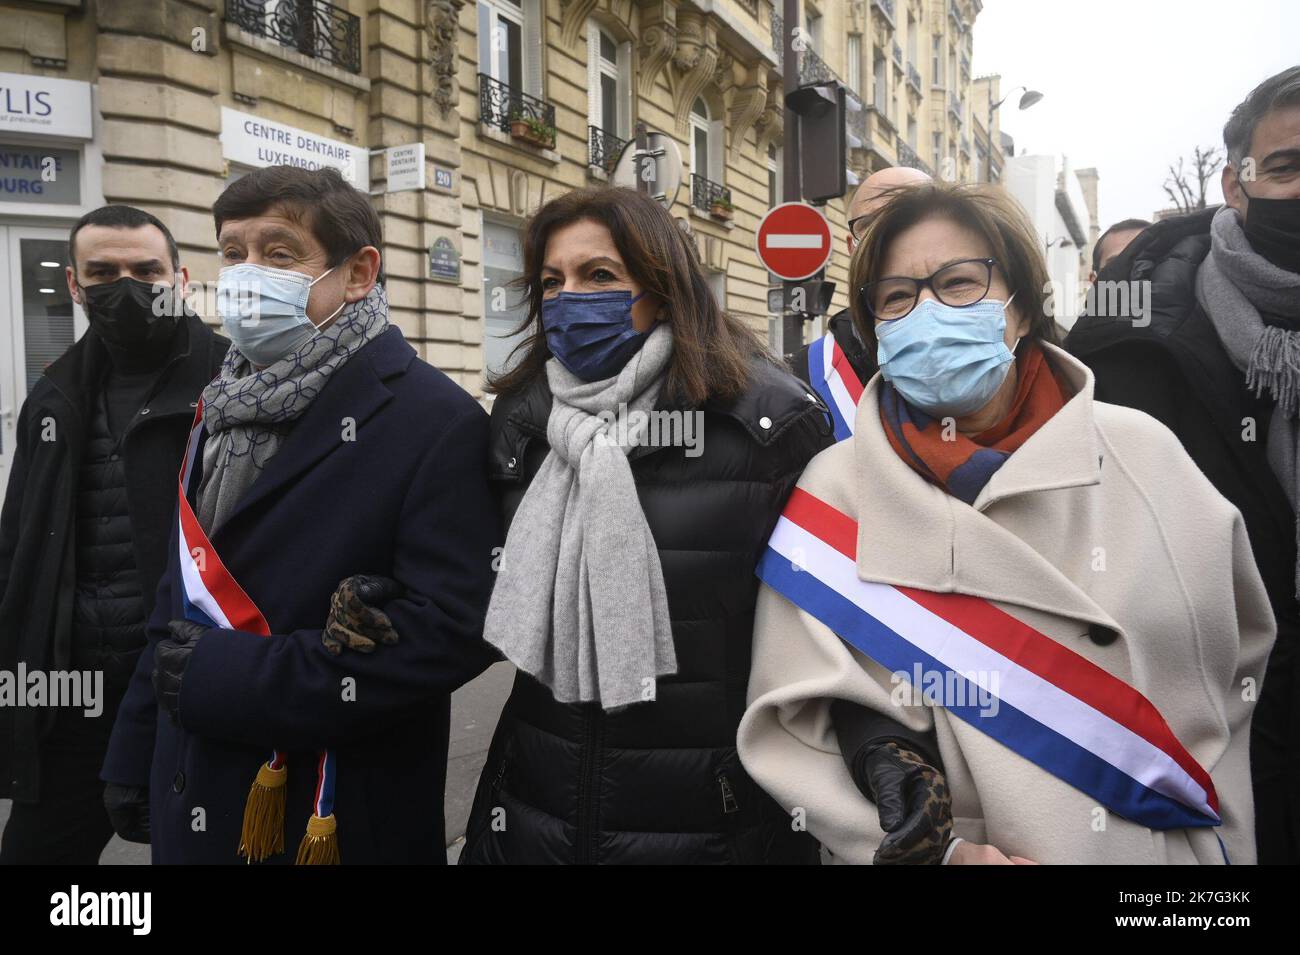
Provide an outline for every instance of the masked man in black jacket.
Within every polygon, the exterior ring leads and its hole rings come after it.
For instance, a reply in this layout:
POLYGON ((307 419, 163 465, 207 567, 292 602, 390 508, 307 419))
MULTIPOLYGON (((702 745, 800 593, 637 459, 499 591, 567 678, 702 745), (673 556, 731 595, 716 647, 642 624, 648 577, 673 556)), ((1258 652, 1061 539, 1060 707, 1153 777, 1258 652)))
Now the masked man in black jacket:
MULTIPOLYGON (((6 670, 17 693, 25 690, 17 675, 44 672, 53 688, 56 674, 85 674, 76 681, 88 690, 76 706, 51 696, 36 706, 0 706, 0 795, 15 801, 0 847, 0 863, 95 864, 113 832, 99 775, 117 709, 145 640, 145 626, 165 563, 179 466, 201 388, 218 372, 228 345, 182 304, 188 276, 171 233, 156 217, 126 205, 109 205, 88 213, 71 230, 66 275, 70 293, 87 314, 90 330, 44 372, 21 408, 14 461, 0 517, 0 675, 6 670)), ((148 842, 148 809, 144 793, 124 793, 114 810, 133 817, 119 828, 139 841, 148 842)))
POLYGON ((1229 161, 1221 175, 1226 206, 1162 221, 1141 233, 1118 258, 1102 268, 1089 311, 1072 329, 1065 345, 1094 370, 1096 399, 1145 411, 1169 427, 1211 482, 1242 513, 1277 622, 1277 635, 1252 723, 1251 755, 1259 862, 1300 863, 1300 643, 1300 567, 1297 563, 1297 500, 1300 494, 1300 375, 1294 356, 1300 348, 1300 69, 1297 65, 1263 82, 1235 109, 1223 132, 1229 161))

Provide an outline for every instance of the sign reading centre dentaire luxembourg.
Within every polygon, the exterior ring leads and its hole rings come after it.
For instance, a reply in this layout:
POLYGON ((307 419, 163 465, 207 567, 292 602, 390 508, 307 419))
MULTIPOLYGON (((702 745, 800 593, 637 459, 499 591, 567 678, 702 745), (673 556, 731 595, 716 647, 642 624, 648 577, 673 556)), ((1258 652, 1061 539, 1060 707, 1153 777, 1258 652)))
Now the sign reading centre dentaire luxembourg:
POLYGON ((311 169, 330 167, 338 169, 351 184, 365 192, 369 187, 368 150, 223 106, 221 140, 223 157, 229 161, 256 168, 285 164, 311 169))

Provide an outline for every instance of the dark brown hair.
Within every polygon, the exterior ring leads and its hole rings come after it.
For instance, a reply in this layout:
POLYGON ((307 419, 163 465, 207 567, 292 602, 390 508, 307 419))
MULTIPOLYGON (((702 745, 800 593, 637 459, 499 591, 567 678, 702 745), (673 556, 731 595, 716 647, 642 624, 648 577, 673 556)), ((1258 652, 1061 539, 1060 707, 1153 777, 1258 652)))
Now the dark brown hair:
MULTIPOLYGON (((366 245, 383 250, 382 224, 367 196, 345 181, 339 171, 331 167, 309 169, 287 165, 275 165, 252 171, 229 185, 216 200, 213 209, 216 232, 219 237, 223 221, 247 219, 264 214, 273 207, 306 226, 327 252, 327 266, 337 266, 366 245)), ((379 282, 385 279, 381 268, 379 282)))
POLYGON ((873 319, 862 306, 858 292, 866 282, 882 277, 882 265, 891 242, 905 230, 926 219, 945 218, 967 227, 986 241, 1002 275, 1022 312, 1029 319, 1028 340, 1058 344, 1047 268, 1039 239, 1022 207, 1002 187, 983 184, 951 184, 938 181, 916 184, 896 195, 879 211, 856 248, 850 264, 850 296, 854 323, 864 343, 874 350, 877 343, 873 319))
POLYGON ((549 238, 556 229, 579 220, 591 220, 606 226, 629 274, 644 290, 665 304, 673 336, 673 350, 665 384, 669 394, 695 405, 711 397, 733 398, 747 386, 749 363, 756 356, 768 356, 757 336, 739 320, 721 309, 709 288, 695 248, 667 210, 649 196, 627 188, 594 187, 572 191, 544 204, 526 225, 524 247, 524 273, 515 283, 525 294, 529 315, 516 331, 529 333, 510 354, 521 356, 514 367, 489 382, 488 391, 503 395, 523 389, 541 372, 550 355, 541 321, 543 294, 541 274, 549 238))

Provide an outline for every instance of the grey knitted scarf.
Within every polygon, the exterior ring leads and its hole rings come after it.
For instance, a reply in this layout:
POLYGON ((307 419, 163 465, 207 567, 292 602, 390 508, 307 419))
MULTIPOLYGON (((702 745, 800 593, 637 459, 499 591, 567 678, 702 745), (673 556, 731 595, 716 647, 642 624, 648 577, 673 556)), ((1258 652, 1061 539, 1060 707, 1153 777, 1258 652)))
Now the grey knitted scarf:
POLYGON ((657 548, 642 512, 627 454, 630 447, 645 443, 647 414, 654 409, 672 351, 671 329, 661 323, 617 376, 594 384, 581 381, 552 358, 545 366, 554 401, 546 430, 551 450, 526 491, 511 524, 486 619, 484 638, 520 668, 545 684, 560 703, 597 702, 607 711, 654 698, 657 677, 677 672, 665 586, 657 548), (626 430, 627 447, 617 443, 626 430))
POLYGON ((334 323, 282 359, 258 372, 234 346, 229 349, 218 376, 203 390, 204 423, 208 433, 203 455, 203 477, 198 496, 197 518, 209 536, 218 529, 278 450, 293 421, 302 416, 333 375, 366 344, 388 328, 388 306, 383 286, 376 285, 364 299, 346 306, 334 323))
MULTIPOLYGON (((1267 436, 1267 458, 1294 508, 1300 500, 1300 333, 1264 324, 1260 312, 1300 320, 1300 275, 1278 268, 1251 249, 1235 211, 1225 205, 1213 218, 1211 226, 1211 251, 1197 272, 1196 297, 1208 314, 1231 360, 1245 375, 1247 385, 1257 395, 1267 394, 1276 402, 1267 436)), ((1296 594, 1300 598, 1300 564, 1296 564, 1296 594)), ((1300 525, 1297 521, 1297 540, 1300 544, 1300 525)))

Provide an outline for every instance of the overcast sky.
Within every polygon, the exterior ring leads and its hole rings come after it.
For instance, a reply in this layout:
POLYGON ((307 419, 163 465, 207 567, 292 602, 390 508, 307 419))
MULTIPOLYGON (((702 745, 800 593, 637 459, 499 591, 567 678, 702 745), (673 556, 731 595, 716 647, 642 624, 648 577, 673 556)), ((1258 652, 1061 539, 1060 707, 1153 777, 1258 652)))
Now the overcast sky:
MULTIPOLYGON (((1300 61, 1300 2, 1293 0, 986 0, 974 26, 974 73, 1000 73, 1003 93, 1022 84, 1041 91, 1045 99, 1024 112, 1017 110, 1019 92, 1001 107, 1003 129, 1015 138, 1016 152, 1066 154, 1073 168, 1097 167, 1099 174, 1099 217, 1102 230, 1117 220, 1133 216, 1149 219, 1154 211, 1172 206, 1162 188, 1168 164, 1182 155, 1190 158, 1194 146, 1222 146, 1222 128, 1231 110, 1261 80, 1300 61)), ((1216 174, 1208 200, 1211 204, 1223 201, 1216 174)))

